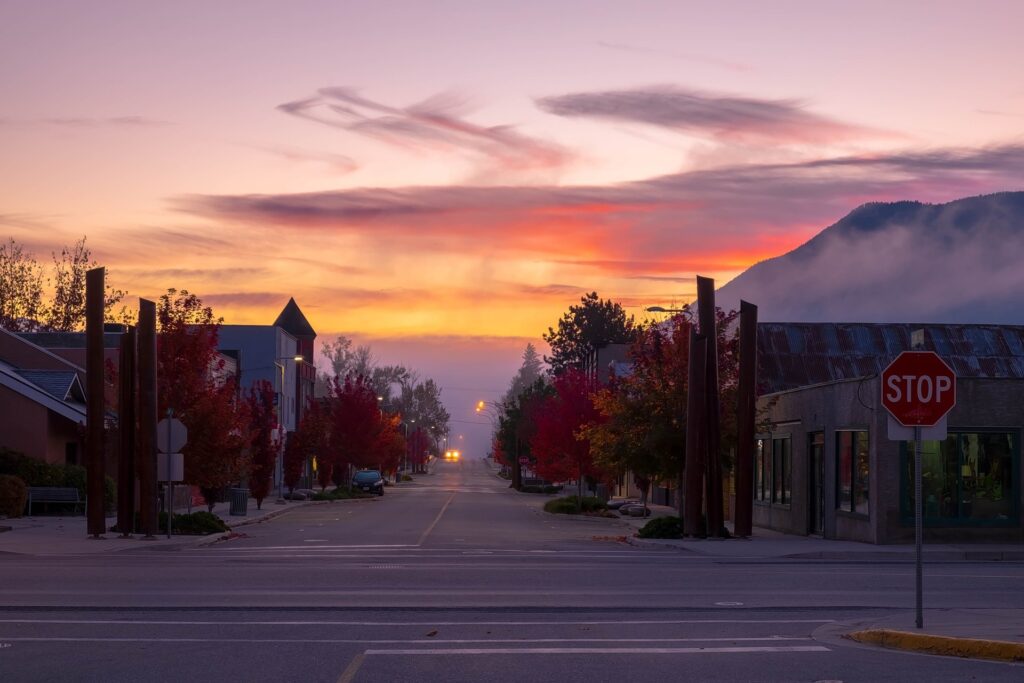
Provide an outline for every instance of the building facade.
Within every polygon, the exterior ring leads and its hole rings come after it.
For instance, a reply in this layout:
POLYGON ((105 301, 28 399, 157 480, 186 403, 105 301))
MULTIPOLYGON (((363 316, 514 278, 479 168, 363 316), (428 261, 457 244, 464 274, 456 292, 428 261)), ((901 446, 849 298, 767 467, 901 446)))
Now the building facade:
POLYGON ((948 433, 946 440, 922 442, 923 509, 926 538, 937 540, 1024 540, 1021 512, 1024 502, 1021 484, 1021 443, 1024 427, 1024 327, 976 325, 822 324, 766 324, 759 325, 759 414, 760 430, 755 458, 754 525, 791 533, 876 543, 909 542, 914 536, 913 444, 888 439, 888 413, 881 405, 880 373, 901 351, 910 350, 913 330, 924 330, 923 349, 937 352, 957 373, 957 404, 947 417, 948 433))

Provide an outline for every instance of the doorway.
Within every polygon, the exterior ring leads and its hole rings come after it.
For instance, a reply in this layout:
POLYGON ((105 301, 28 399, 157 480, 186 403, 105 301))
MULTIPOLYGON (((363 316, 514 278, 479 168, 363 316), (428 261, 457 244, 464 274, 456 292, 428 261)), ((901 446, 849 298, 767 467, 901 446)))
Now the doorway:
POLYGON ((809 435, 809 465, 808 508, 809 512, 808 523, 808 535, 823 535, 824 501, 824 432, 814 432, 809 435))

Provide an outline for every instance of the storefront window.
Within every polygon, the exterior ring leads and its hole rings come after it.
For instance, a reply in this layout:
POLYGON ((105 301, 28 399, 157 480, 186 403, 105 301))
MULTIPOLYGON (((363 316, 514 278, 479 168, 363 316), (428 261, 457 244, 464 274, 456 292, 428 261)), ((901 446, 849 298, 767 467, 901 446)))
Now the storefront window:
POLYGON ((790 504, 791 494, 791 439, 787 437, 772 439, 772 466, 773 478, 772 503, 785 504, 790 504))
POLYGON ((869 489, 870 457, 868 431, 838 431, 836 435, 837 441, 837 508, 864 515, 869 515, 869 489))
MULTIPOLYGON (((1016 470, 1018 454, 1015 435, 1011 433, 988 432, 974 433, 950 433, 945 441, 922 441, 922 466, 923 514, 925 522, 934 525, 976 524, 983 525, 1015 524, 1018 516, 1015 491, 1019 474, 1016 470)), ((904 519, 912 519, 914 512, 914 443, 908 442, 903 453, 902 502, 901 511, 904 519)))

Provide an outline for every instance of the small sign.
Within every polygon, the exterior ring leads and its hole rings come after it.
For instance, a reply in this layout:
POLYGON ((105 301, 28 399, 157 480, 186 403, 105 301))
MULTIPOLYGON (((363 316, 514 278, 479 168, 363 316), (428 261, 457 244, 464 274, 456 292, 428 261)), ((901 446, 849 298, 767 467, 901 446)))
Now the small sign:
POLYGON ((158 453, 157 466, 157 480, 163 482, 179 482, 184 481, 184 461, 182 453, 158 453))
POLYGON ((523 465, 527 465, 530 461, 529 457, 525 456, 521 456, 519 459, 519 463, 523 465))
MULTIPOLYGON (((899 441, 914 441, 914 427, 906 427, 900 424, 892 415, 887 415, 887 435, 890 440, 899 441)), ((947 419, 945 416, 934 426, 920 428, 922 441, 944 441, 947 437, 947 419)))
POLYGON ((160 453, 179 453, 187 442, 187 429, 183 423, 179 420, 174 418, 167 418, 159 421, 157 427, 157 448, 160 453))

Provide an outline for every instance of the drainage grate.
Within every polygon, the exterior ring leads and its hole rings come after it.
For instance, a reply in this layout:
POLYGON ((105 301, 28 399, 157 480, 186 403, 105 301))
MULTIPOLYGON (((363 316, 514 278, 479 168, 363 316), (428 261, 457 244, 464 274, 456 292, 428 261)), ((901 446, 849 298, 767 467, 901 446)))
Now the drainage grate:
POLYGON ((402 565, 394 564, 378 564, 374 565, 368 565, 367 568, 372 569, 397 569, 402 568, 402 565))

